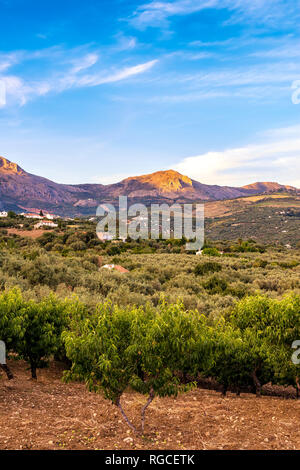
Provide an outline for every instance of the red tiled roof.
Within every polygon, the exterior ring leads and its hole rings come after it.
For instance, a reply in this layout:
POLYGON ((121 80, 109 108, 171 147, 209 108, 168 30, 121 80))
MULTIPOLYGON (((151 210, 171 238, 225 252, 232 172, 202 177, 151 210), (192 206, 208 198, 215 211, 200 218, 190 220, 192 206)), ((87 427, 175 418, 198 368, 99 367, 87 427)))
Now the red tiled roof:
POLYGON ((114 268, 115 269, 121 273, 128 273, 129 271, 125 268, 119 265, 115 265, 114 268))

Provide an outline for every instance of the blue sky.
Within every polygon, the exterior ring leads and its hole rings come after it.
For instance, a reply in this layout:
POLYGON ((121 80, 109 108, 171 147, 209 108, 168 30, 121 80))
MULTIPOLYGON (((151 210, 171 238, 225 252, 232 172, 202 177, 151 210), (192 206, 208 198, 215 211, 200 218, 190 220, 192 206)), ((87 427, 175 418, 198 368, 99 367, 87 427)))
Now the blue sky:
POLYGON ((298 97, 300 85, 300 0, 177 0, 171 1, 97 0, 42 0, 0 0, 0 85, 5 84, 6 96, 0 100, 0 155, 17 162, 26 170, 64 183, 115 182, 129 176, 172 168, 204 183, 238 186, 256 181, 273 181, 300 186, 300 106, 292 103, 292 93, 298 97))

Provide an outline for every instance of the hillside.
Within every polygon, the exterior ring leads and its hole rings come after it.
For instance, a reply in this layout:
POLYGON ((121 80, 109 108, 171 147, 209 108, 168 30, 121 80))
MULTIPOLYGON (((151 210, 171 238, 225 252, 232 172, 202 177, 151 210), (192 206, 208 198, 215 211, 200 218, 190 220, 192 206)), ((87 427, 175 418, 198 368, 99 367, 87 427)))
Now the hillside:
MULTIPOLYGON (((199 257, 186 253, 180 240, 173 244, 168 240, 119 243, 101 243, 96 236, 93 223, 84 219, 80 221, 63 221, 59 229, 45 232, 38 238, 25 237, 26 227, 20 232, 5 225, 0 232, 0 283, 7 288, 0 294, 0 310, 8 312, 1 327, 1 339, 13 333, 9 366, 15 378, 9 382, 0 370, 0 445, 1 449, 222 449, 299 449, 300 432, 292 426, 299 412, 295 383, 288 367, 292 341, 299 338, 300 324, 299 320, 300 250, 274 246, 270 241, 266 247, 254 242, 220 242, 210 245, 212 250, 199 257), (160 371, 169 364, 183 383, 195 377, 198 387, 174 397, 155 398, 147 410, 145 436, 136 435, 128 427, 117 407, 101 393, 88 392, 84 382, 62 383, 63 370, 70 366, 63 362, 53 362, 52 357, 62 358, 59 340, 62 326, 67 335, 74 334, 83 347, 79 355, 82 364, 95 364, 97 373, 104 369, 100 345, 104 344, 106 355, 111 350, 114 357, 122 351, 118 337, 140 341, 139 337, 128 335, 128 331, 145 331, 149 342, 146 350, 143 341, 136 350, 141 358, 151 357, 145 377, 152 371, 152 358, 159 358, 159 377, 169 378, 160 371), (254 313, 253 335, 257 327, 260 331, 253 355, 246 336, 242 336, 231 313, 239 309, 235 320, 244 315, 245 307, 254 313), (249 366, 257 361, 256 351, 261 351, 262 333, 271 334, 272 344, 259 356, 264 362, 260 377, 263 395, 256 398, 249 366), (101 327, 90 335, 98 346, 85 348, 84 330, 79 336, 78 326, 94 325, 92 318, 99 313, 114 324, 112 328, 101 327), (36 380, 30 380, 31 344, 41 357, 49 360, 49 368, 38 368, 36 380), (188 348, 195 343, 190 341, 189 331, 193 332, 199 355, 195 357, 188 348), (125 274, 104 267, 113 264, 119 264, 127 270, 125 274), (131 318, 129 327, 115 328, 120 313, 122 326, 126 317, 131 318), (221 391, 226 383, 230 384, 225 398, 221 398, 221 391), (115 348, 106 347, 113 333, 115 348), (150 323, 156 319, 158 328, 149 328, 150 323), (247 353, 242 360, 240 345, 247 353), (86 351, 95 351, 96 355, 88 357, 86 351), (202 317, 203 323, 197 320, 197 311, 202 317), (136 329, 136 321, 145 327, 136 329), (177 321, 160 321, 168 317, 177 321), (177 325, 183 325, 180 336, 177 325), (278 338, 286 338, 283 345, 278 338), (285 373, 278 379, 278 371, 285 373), (261 323, 268 326, 262 331, 261 323), (203 353, 207 359, 202 363, 203 353)), ((126 381, 121 400, 129 419, 138 426, 142 409, 147 400, 135 387, 136 373, 130 387, 126 381)), ((136 371, 136 356, 129 354, 123 359, 123 354, 109 371, 109 379, 117 371, 122 382, 128 362, 130 371, 136 371)), ((263 204, 273 198, 251 197, 263 204)))
POLYGON ((249 239, 250 238, 265 244, 289 244, 296 247, 300 240, 300 196, 292 195, 284 192, 267 195, 253 196, 225 201, 209 202, 205 205, 206 225, 206 236, 212 240, 235 240, 239 238, 249 239))
POLYGON ((298 190, 294 188, 282 186, 276 183, 256 183, 249 186, 237 188, 227 186, 207 185, 191 179, 173 170, 162 171, 147 175, 137 176, 128 178, 118 183, 109 185, 93 184, 68 185, 56 183, 45 178, 28 173, 16 164, 11 162, 4 157, 0 157, 0 210, 8 209, 19 211, 34 208, 53 211, 59 215, 83 215, 94 214, 97 206, 104 202, 117 203, 120 195, 126 195, 133 202, 141 202, 146 204, 167 202, 168 203, 178 202, 182 203, 194 201, 200 202, 233 199, 260 193, 271 193, 279 189, 294 193, 298 190))

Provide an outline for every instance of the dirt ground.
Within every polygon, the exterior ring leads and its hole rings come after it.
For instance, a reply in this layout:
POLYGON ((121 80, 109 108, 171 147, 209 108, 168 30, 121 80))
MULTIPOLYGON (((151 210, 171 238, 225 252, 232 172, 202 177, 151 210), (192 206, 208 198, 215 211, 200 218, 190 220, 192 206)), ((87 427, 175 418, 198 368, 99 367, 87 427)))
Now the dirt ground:
POLYGON ((38 238, 44 234, 46 232, 51 232, 52 230, 35 229, 31 231, 22 230, 11 228, 10 228, 6 231, 10 234, 15 234, 20 236, 21 237, 25 237, 34 239, 38 238))
MULTIPOLYGON (((206 390, 196 390, 180 396, 176 399, 156 399, 149 409, 146 421, 145 436, 141 437, 134 434, 123 421, 117 409, 101 396, 88 392, 82 384, 65 384, 61 382, 62 371, 61 366, 53 363, 50 368, 39 371, 38 382, 31 381, 25 363, 16 361, 8 363, 16 377, 9 383, 3 375, 0 379, 0 449, 122 449, 176 450, 213 449, 300 449, 300 401, 271 397, 257 398, 251 395, 245 394, 240 397, 231 394, 223 400, 217 392, 206 390)), ((129 392, 122 399, 122 403, 133 422, 138 423, 141 405, 145 403, 145 397, 129 392)))

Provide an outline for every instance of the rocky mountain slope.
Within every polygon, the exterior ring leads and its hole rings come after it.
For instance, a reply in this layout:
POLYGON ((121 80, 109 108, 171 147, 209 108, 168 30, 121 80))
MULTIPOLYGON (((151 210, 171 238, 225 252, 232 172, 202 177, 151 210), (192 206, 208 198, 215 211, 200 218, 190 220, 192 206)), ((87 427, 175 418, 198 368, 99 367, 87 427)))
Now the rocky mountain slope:
POLYGON ((119 195, 127 195, 131 202, 142 202, 147 204, 154 203, 173 202, 210 201, 232 199, 254 194, 269 193, 280 190, 292 192, 298 192, 295 188, 283 186, 276 183, 260 183, 238 188, 226 186, 206 185, 191 179, 173 170, 161 171, 152 174, 133 177, 128 178, 116 184, 107 185, 95 184, 66 185, 56 183, 45 178, 28 173, 16 164, 11 162, 4 157, 0 157, 0 210, 9 209, 19 211, 31 208, 40 208, 53 211, 60 215, 75 215, 94 214, 97 206, 104 202, 117 203, 119 195))

